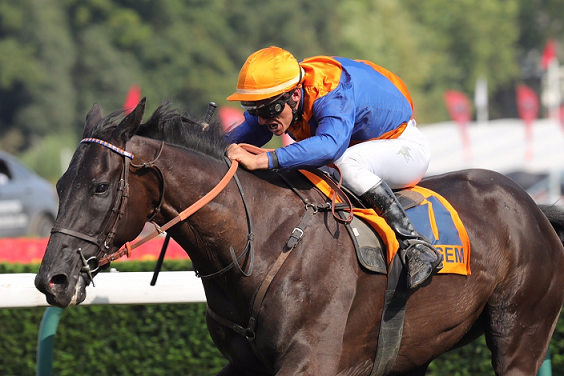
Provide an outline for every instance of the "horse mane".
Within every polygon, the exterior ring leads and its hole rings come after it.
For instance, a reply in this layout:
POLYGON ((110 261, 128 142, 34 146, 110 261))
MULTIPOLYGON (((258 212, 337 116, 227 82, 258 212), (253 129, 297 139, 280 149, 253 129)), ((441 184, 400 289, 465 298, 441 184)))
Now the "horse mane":
MULTIPOLYGON (((163 102, 154 112, 148 120, 140 125, 136 134, 140 136, 162 141, 168 144, 188 149, 194 151, 222 160, 227 146, 228 142, 225 138, 225 134, 219 121, 213 121, 203 130, 202 120, 190 118, 187 114, 182 114, 177 108, 171 108, 172 99, 168 99, 163 102)), ((100 121, 89 137, 101 138, 111 132, 116 128, 124 114, 123 109, 110 114, 100 121)))
POLYGON ((148 121, 140 125, 137 135, 163 141, 169 144, 182 147, 194 151, 222 160, 228 143, 225 138, 225 134, 219 121, 211 122, 207 127, 203 128, 203 119, 192 119, 187 115, 182 113, 177 109, 171 109, 171 101, 170 99, 163 102, 155 111, 151 116, 148 121))

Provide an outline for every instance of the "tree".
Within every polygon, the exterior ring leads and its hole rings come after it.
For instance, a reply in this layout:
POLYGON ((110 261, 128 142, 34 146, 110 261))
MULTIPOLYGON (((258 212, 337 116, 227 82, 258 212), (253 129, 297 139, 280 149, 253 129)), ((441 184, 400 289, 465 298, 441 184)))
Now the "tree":
MULTIPOLYGON (((408 8, 416 23, 422 27, 421 32, 425 37, 424 44, 420 45, 426 52, 434 55, 433 74, 424 85, 424 94, 432 96, 435 108, 442 103, 441 97, 445 89, 457 89, 473 95, 476 81, 480 76, 487 79, 490 93, 511 83, 518 75, 517 47, 518 31, 517 17, 519 8, 517 0, 498 1, 462 0, 449 1, 439 0, 431 0, 422 2, 414 0, 402 0, 402 4, 408 8)), ((429 118, 434 121, 445 119, 446 114, 442 106, 440 118, 429 118)))

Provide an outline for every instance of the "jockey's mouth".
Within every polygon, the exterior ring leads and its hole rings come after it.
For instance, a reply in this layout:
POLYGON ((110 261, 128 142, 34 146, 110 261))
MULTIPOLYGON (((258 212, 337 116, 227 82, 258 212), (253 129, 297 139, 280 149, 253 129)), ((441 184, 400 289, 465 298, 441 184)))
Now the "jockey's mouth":
POLYGON ((269 130, 270 131, 275 134, 282 132, 283 127, 282 124, 278 123, 268 123, 266 124, 265 124, 269 130))

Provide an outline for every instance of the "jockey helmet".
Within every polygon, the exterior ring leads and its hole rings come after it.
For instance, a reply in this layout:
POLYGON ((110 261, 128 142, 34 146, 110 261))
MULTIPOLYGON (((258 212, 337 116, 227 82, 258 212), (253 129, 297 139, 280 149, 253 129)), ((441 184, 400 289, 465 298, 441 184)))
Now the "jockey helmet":
POLYGON ((227 98, 228 101, 237 101, 252 102, 264 100, 278 96, 296 87, 301 81, 303 77, 303 70, 292 54, 278 47, 269 47, 258 51, 249 56, 240 71, 238 79, 236 92, 227 98))

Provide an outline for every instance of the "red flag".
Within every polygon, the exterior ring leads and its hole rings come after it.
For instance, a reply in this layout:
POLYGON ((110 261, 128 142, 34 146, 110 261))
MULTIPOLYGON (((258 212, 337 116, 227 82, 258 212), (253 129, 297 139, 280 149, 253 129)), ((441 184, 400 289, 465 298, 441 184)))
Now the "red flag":
POLYGON ((517 104, 519 115, 525 124, 525 139, 527 146, 525 153, 527 159, 532 159, 533 155, 532 143, 533 141, 533 134, 532 127, 533 121, 537 119, 540 107, 539 99, 535 91, 529 87, 523 84, 521 84, 516 87, 517 104))
POLYGON ((471 160, 470 143, 470 138, 467 129, 467 123, 471 120, 472 114, 472 105, 470 99, 462 92, 451 90, 447 90, 444 95, 444 99, 449 113, 452 119, 457 122, 460 128, 465 157, 467 161, 471 160))
POLYGON ((130 88, 125 100, 123 108, 126 115, 128 114, 136 107, 140 100, 141 95, 141 91, 139 86, 137 85, 132 85, 130 88))
POLYGON ((541 58, 540 64, 542 68, 546 70, 549 66, 553 59, 556 58, 557 50, 557 43, 555 39, 549 39, 547 42, 541 58))
POLYGON ((218 110, 218 114, 223 128, 227 133, 233 128, 237 126, 244 121, 243 110, 227 106, 220 106, 218 110))
POLYGON ((521 84, 516 87, 517 100, 517 104, 519 115, 525 123, 530 123, 535 120, 538 116, 540 107, 539 103, 539 99, 535 91, 529 87, 523 84, 521 84))
POLYGON ((459 123, 466 123, 471 120, 471 115, 472 107, 471 102, 467 96, 463 93, 458 91, 451 90, 447 90, 444 95, 444 99, 447 106, 448 111, 450 115, 453 120, 459 123))

